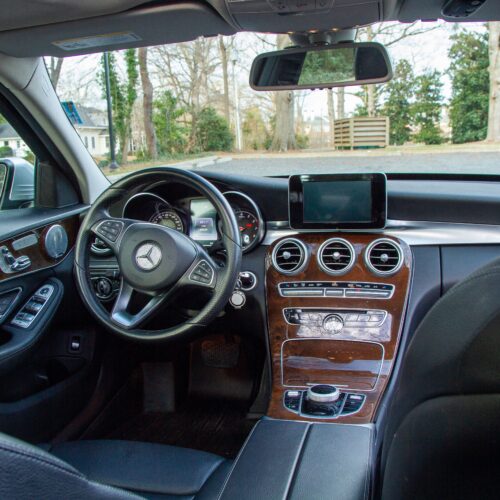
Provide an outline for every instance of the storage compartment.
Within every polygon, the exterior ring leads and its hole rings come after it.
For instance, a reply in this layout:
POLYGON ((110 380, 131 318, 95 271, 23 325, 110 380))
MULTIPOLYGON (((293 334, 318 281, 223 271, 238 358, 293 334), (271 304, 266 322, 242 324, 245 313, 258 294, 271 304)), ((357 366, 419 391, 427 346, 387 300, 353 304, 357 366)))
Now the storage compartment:
POLYGON ((350 500, 370 498, 369 491, 371 479, 370 474, 372 467, 370 460, 373 434, 373 425, 364 426, 329 424, 315 424, 267 419, 258 423, 240 453, 218 499, 225 500, 237 498, 241 500, 264 498, 297 500, 304 499, 336 498, 350 500))
POLYGON ((282 345, 282 386, 297 387, 305 387, 312 384, 329 384, 345 388, 368 391, 374 388, 381 370, 384 356, 384 350, 381 344, 368 342, 314 339, 296 339, 285 341, 282 345))

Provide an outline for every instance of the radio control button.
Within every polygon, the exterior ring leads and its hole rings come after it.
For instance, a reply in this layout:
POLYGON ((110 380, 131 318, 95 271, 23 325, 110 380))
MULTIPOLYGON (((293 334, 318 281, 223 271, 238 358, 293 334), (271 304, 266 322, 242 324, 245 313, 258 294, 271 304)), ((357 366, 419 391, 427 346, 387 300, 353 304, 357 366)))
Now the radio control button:
POLYGON ((323 321, 323 328, 328 332, 334 334, 338 333, 344 328, 344 323, 342 317, 336 314, 333 314, 326 317, 323 321))

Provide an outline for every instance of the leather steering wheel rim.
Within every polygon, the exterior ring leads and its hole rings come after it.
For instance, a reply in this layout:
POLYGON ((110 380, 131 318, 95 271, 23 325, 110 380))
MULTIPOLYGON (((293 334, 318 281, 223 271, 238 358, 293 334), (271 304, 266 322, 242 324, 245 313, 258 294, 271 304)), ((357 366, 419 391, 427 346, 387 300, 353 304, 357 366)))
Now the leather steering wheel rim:
MULTIPOLYGON (((115 333, 128 338, 143 341, 157 341, 192 335, 206 326, 223 310, 234 290, 239 275, 242 252, 238 227, 232 208, 219 190, 204 178, 193 172, 170 167, 156 167, 133 173, 119 180, 102 193, 89 210, 81 225, 75 247, 75 274, 77 287, 83 301, 93 316, 108 329, 115 333), (209 300, 196 316, 183 323, 163 330, 149 330, 125 325, 122 316, 116 315, 117 321, 110 314, 96 297, 90 278, 90 239, 94 234, 103 239, 113 247, 113 242, 105 239, 97 231, 101 230, 103 221, 124 222, 116 243, 117 258, 128 263, 130 259, 130 251, 123 258, 124 248, 131 247, 125 241, 132 233, 134 242, 140 241, 141 234, 148 234, 143 243, 158 239, 177 248, 183 248, 189 254, 188 263, 192 253, 188 240, 195 245, 196 257, 194 261, 174 286, 202 286, 203 284, 193 282, 196 267, 203 261, 210 267, 217 266, 213 270, 215 279, 209 286, 212 294, 209 300), (218 267, 202 249, 186 236, 177 234, 175 230, 156 225, 111 217, 108 210, 110 205, 126 196, 132 188, 142 185, 150 185, 171 180, 193 188, 212 203, 220 217, 222 242, 226 250, 226 263, 224 268, 218 267)), ((130 271, 133 278, 149 280, 153 274, 162 283, 162 269, 159 267, 150 274, 143 273, 137 267, 130 271)), ((121 284, 120 293, 115 303, 114 310, 124 289, 131 287, 121 267, 121 284)), ((137 244, 132 251, 136 261, 140 258, 137 244)), ((147 290, 153 297, 161 292, 156 290, 147 290)), ((170 259, 171 252, 165 256, 165 262, 170 259)), ((153 280, 155 286, 161 286, 157 281, 153 280)), ((162 250, 162 242, 157 244, 162 250)), ((162 292, 169 294, 169 290, 162 292)))

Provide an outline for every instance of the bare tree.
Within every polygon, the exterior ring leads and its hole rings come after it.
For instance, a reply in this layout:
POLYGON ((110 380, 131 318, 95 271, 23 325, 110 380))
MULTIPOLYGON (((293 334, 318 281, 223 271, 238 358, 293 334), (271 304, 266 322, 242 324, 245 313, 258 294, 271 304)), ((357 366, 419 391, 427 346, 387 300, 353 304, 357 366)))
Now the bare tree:
POLYGON ((337 119, 341 119, 345 118, 345 88, 343 87, 339 87, 337 91, 337 119))
MULTIPOLYGON (((419 22, 415 22, 404 25, 400 23, 382 23, 375 25, 370 25, 364 28, 359 29, 357 33, 357 38, 364 41, 371 42, 376 40, 381 42, 387 47, 394 45, 408 38, 418 36, 441 28, 439 25, 425 25, 419 22)), ((371 117, 376 116, 378 105, 377 87, 374 85, 368 85, 364 88, 367 95, 364 96, 367 114, 371 117)))
POLYGON ((148 64, 148 48, 138 48, 138 60, 143 96, 143 111, 144 131, 146 138, 147 151, 150 158, 155 159, 158 157, 157 145, 155 129, 153 121, 153 86, 149 75, 148 64))
POLYGON ((327 102, 328 114, 330 138, 330 146, 334 147, 334 138, 335 116, 335 107, 334 102, 333 89, 327 89, 327 102))
POLYGON ((49 57, 49 76, 54 88, 56 90, 59 80, 64 59, 55 57, 49 57))
POLYGON ((489 109, 488 129, 487 140, 493 142, 500 142, 500 22, 488 22, 489 34, 489 58, 490 86, 489 109))
POLYGON ((219 49, 222 68, 223 76, 223 97, 224 113, 227 123, 230 124, 230 106, 229 85, 228 62, 228 52, 223 36, 219 35, 218 39, 219 43, 219 49))
MULTIPOLYGON (((294 95, 293 91, 277 91, 275 94, 276 111, 274 133, 271 149, 277 151, 285 151, 297 148, 295 133, 295 114, 294 95)), ((285 48, 290 41, 288 35, 277 35, 277 46, 279 50, 285 48)))

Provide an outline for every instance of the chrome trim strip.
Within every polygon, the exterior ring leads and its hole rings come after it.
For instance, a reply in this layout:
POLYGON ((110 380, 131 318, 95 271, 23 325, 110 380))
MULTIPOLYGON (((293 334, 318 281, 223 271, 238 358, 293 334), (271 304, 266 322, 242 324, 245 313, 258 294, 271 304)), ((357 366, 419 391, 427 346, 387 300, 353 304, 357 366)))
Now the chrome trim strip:
MULTIPOLYGON (((337 231, 344 234, 355 233, 371 233, 395 237, 405 241, 409 246, 455 245, 500 244, 500 225, 485 225, 477 224, 419 221, 396 221, 392 220, 387 223, 385 230, 375 230, 337 231)), ((287 228, 285 229, 268 229, 262 245, 271 245, 280 238, 296 236, 300 234, 315 233, 332 233, 332 230, 294 230, 287 228)), ((276 222, 270 222, 267 227, 272 226, 276 222)))

